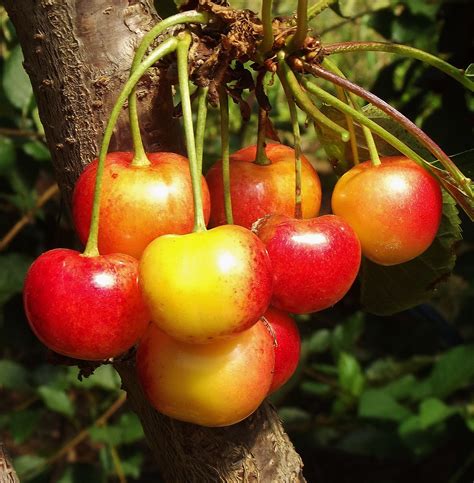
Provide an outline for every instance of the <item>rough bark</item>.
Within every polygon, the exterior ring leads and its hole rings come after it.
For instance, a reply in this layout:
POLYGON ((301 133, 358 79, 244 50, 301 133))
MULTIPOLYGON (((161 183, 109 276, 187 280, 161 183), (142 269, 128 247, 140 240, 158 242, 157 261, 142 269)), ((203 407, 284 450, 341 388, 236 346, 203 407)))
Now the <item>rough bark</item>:
POLYGON ((19 479, 12 465, 9 457, 2 443, 0 441, 0 483, 19 483, 19 479))
MULTIPOLYGON (((25 66, 32 82, 59 184, 65 200, 69 201, 73 185, 84 166, 96 156, 106 119, 120 88, 127 77, 134 49, 141 36, 157 18, 150 0, 3 0, 16 29, 25 57, 25 66)), ((226 428, 210 429, 174 421, 157 413, 147 402, 137 381, 133 361, 116 364, 132 406, 141 419, 148 441, 166 482, 303 482, 301 460, 284 431, 274 409, 267 402, 251 417, 239 424, 226 428)), ((176 122, 172 118, 172 105, 169 86, 156 69, 141 84, 141 121, 147 150, 180 150, 180 145, 176 122)), ((130 150, 131 144, 125 112, 117 127, 111 150, 130 150)))

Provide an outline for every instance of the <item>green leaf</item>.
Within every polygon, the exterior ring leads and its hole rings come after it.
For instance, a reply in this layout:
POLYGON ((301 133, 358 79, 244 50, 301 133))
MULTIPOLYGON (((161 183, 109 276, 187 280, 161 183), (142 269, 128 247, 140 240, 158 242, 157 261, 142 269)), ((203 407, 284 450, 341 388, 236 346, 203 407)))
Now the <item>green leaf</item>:
POLYGON ((10 431, 16 444, 21 444, 25 442, 31 435, 36 428, 41 416, 41 411, 35 410, 26 410, 22 411, 14 412, 10 415, 10 431))
POLYGON ((320 383, 312 381, 305 381, 301 384, 300 388, 302 392, 311 396, 321 397, 330 396, 332 393, 332 389, 328 384, 320 383))
POLYGON ((22 254, 12 253, 5 255, 0 255, 0 307, 4 304, 14 295, 22 291, 24 279, 27 271, 32 262, 31 258, 22 254))
POLYGON ((331 332, 327 329, 321 329, 314 332, 309 340, 308 348, 311 353, 323 353, 329 348, 331 340, 331 332))
POLYGON ((474 344, 461 346, 454 348, 442 355, 435 365, 431 374, 428 380, 431 387, 433 396, 444 399, 458 389, 468 385, 473 382, 474 374, 474 344))
POLYGON ((343 324, 336 326, 332 334, 331 343, 332 351, 335 358, 341 351, 350 352, 352 351, 358 339, 362 333, 365 325, 363 312, 356 312, 343 323, 343 324))
POLYGON ((0 389, 18 389, 23 390, 28 388, 29 375, 27 370, 20 364, 16 362, 11 360, 4 359, 0 361, 0 389))
POLYGON ((95 369, 93 374, 86 378, 83 378, 81 382, 77 377, 77 370, 71 376, 71 383, 75 386, 81 389, 89 389, 95 387, 110 391, 116 391, 120 389, 121 385, 121 381, 119 376, 112 365, 103 365, 95 369))
POLYGON ((471 63, 466 69, 464 75, 469 78, 474 78, 474 63, 471 63))
POLYGON ((142 453, 137 453, 125 459, 121 460, 122 465, 122 469, 125 475, 137 479, 140 477, 142 467, 144 461, 144 457, 142 453))
POLYGON ((18 45, 13 48, 7 60, 5 61, 3 79, 3 88, 6 96, 12 105, 22 110, 26 108, 30 102, 33 94, 31 83, 23 67, 23 54, 20 46, 18 45))
POLYGON ((90 429, 90 435, 92 440, 96 442, 100 442, 109 444, 113 446, 117 446, 123 444, 130 444, 143 439, 144 435, 140 421, 134 413, 126 413, 122 415, 117 423, 99 427, 96 426, 90 429))
POLYGON ((390 315, 405 310, 421 303, 432 297, 436 285, 450 274, 454 266, 456 258, 454 251, 454 246, 461 238, 460 219, 452 197, 443 192, 443 215, 437 235, 431 246, 420 256, 408 262, 392 266, 382 266, 365 259, 363 261, 360 274, 361 284, 361 302, 367 311, 379 315, 390 315))
POLYGON ((410 410, 396 401, 394 397, 382 389, 370 389, 363 392, 359 400, 358 413, 359 417, 366 418, 371 418, 394 421, 400 422, 411 416, 412 414, 410 410))
POLYGON ((434 398, 430 398, 425 400, 421 402, 420 407, 420 423, 422 428, 427 428, 431 426, 435 425, 441 422, 450 417, 459 411, 455 408, 447 406, 444 402, 439 399, 434 398))
POLYGON ((0 176, 4 176, 14 167, 16 159, 16 153, 13 141, 9 138, 0 135, 0 176))
POLYGON ((47 386, 40 386, 37 391, 46 406, 52 411, 57 412, 66 416, 71 417, 74 415, 75 410, 72 402, 64 391, 53 387, 47 386))
POLYGON ((413 15, 423 15, 430 18, 430 20, 434 20, 439 9, 441 5, 441 2, 431 2, 424 0, 405 0, 405 4, 407 5, 413 15))
POLYGON ((38 161, 49 161, 51 158, 50 152, 46 145, 42 142, 38 141, 30 141, 23 144, 22 148, 25 153, 30 156, 34 159, 38 161))
POLYGON ((341 352, 338 361, 338 377, 340 386, 348 393, 356 397, 360 395, 363 389, 365 380, 360 366, 357 360, 352 355, 345 352, 341 352))
POLYGON ((17 457, 13 461, 13 465, 20 479, 26 478, 26 475, 38 472, 42 468, 46 461, 46 459, 42 457, 32 454, 28 454, 17 457))

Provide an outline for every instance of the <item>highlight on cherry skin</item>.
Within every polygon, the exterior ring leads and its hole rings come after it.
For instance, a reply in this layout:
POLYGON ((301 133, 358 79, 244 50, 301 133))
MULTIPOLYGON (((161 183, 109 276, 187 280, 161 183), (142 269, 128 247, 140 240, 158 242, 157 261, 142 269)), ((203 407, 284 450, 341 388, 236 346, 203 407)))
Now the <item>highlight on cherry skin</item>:
MULTIPOLYGON (((133 152, 114 152, 107 154, 102 181, 100 209, 100 220, 98 243, 100 254, 117 253, 125 253, 138 259, 147 245, 155 238, 164 234, 183 234, 192 232, 194 223, 193 194, 188 159, 178 154, 168 152, 152 153, 147 154, 150 166, 132 166, 133 152)), ((98 160, 94 160, 82 173, 76 184, 73 196, 73 219, 80 240, 85 243, 89 234, 98 160)), ((210 199, 206 181, 202 176, 202 188, 204 217, 207 224, 210 214, 210 199)))
POLYGON ((150 320, 149 312, 143 301, 138 284, 138 262, 128 255, 114 254, 91 257, 84 256, 77 251, 66 249, 55 249, 43 253, 31 266, 26 276, 23 295, 25 311, 31 328, 44 345, 55 352, 73 358, 87 360, 102 360, 118 356, 131 348, 144 333, 150 320))
POLYGON ((376 166, 368 161, 353 167, 338 180, 332 195, 332 211, 346 220, 352 227, 360 239, 363 255, 374 262, 383 265, 393 265, 407 262, 420 255, 431 245, 438 231, 442 214, 442 196, 439 184, 426 170, 405 156, 381 157, 381 164, 376 166))
MULTIPOLYGON (((250 229, 253 223, 265 215, 275 213, 291 216, 295 214, 295 153, 293 148, 277 143, 266 145, 265 152, 272 164, 260 165, 255 162, 256 154, 256 145, 249 146, 234 153, 230 156, 230 178, 233 218, 234 223, 250 229)), ((302 218, 310 218, 318 215, 321 202, 321 187, 319 177, 317 173, 306 158, 302 155, 302 218)), ((208 172, 206 176, 211 198, 211 209, 210 226, 225 225, 224 196, 222 177, 222 163, 218 161, 208 172)))
POLYGON ((179 420, 212 427, 232 425, 246 418, 256 410, 267 395, 272 381, 275 356, 272 336, 263 322, 259 321, 250 328, 229 339, 216 341, 209 345, 190 344, 173 339, 152 323, 138 345, 136 362, 139 379, 149 400, 158 411, 168 416, 179 420))
POLYGON ((140 285, 144 299, 150 309, 152 321, 166 333, 178 340, 191 343, 209 343, 219 339, 229 337, 250 327, 257 322, 267 309, 272 294, 273 278, 270 260, 263 244, 251 231, 237 225, 225 225, 210 230, 184 235, 167 235, 159 237, 147 246, 141 258, 139 266, 140 285))
POLYGON ((360 242, 351 226, 343 218, 333 215, 326 215, 305 220, 292 218, 281 215, 270 215, 257 222, 253 229, 264 243, 271 261, 274 275, 274 288, 271 304, 279 309, 292 313, 299 314, 319 311, 330 307, 339 301, 350 289, 359 271, 361 256, 360 242))

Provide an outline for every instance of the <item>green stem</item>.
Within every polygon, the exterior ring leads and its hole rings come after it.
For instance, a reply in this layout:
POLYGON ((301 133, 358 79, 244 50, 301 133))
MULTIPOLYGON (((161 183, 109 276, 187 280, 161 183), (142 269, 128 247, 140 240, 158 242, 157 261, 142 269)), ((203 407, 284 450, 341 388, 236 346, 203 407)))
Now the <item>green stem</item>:
POLYGON ((458 168, 444 151, 436 143, 411 121, 398 111, 378 97, 346 79, 340 77, 318 66, 314 65, 304 64, 306 68, 315 75, 338 85, 364 99, 380 109, 387 114, 401 125, 432 153, 435 158, 441 163, 455 181, 465 192, 468 198, 473 199, 473 190, 470 179, 466 177, 458 168))
POLYGON ((323 125, 339 134, 344 142, 347 142, 350 138, 349 132, 320 112, 312 102, 309 96, 302 89, 295 75, 287 64, 286 62, 281 62, 282 75, 284 76, 295 99, 297 105, 304 111, 319 125, 319 124, 323 125))
MULTIPOLYGON (((369 151, 370 159, 374 165, 380 165, 381 163, 380 159, 373 136, 370 130, 366 126, 362 126, 362 130, 365 137, 367 146, 369 151)), ((337 65, 327 58, 323 60, 323 65, 330 71, 336 74, 345 79, 346 78, 343 73, 338 67, 337 65)), ((351 91, 348 94, 348 99, 352 106, 360 112, 361 109, 355 96, 351 91)), ((339 89, 344 89, 340 86, 335 86, 339 89)), ((352 120, 346 113, 346 117, 348 117, 352 120)), ((357 159, 358 161, 358 154, 357 159)))
POLYGON ((204 139, 207 115, 207 98, 209 87, 199 87, 197 95, 198 99, 198 106, 196 126, 196 153, 198 164, 198 171, 202 174, 203 155, 204 147, 204 139))
POLYGON ((98 246, 98 238, 99 220, 101 187, 103 170, 108 149, 113 132, 115 126, 123 106, 133 88, 146 71, 149 68, 160 59, 176 50, 178 43, 177 39, 173 37, 166 40, 150 53, 150 54, 133 72, 124 86, 111 112, 104 134, 99 154, 93 204, 89 237, 83 255, 91 257, 99 255, 98 246))
POLYGON ((297 13, 297 29, 294 35, 292 36, 289 48, 290 51, 296 51, 300 49, 303 45, 306 38, 308 34, 308 0, 298 0, 297 13))
MULTIPOLYGON (((136 51, 133 59, 130 76, 142 60, 147 50, 157 37, 167 29, 173 26, 190 23, 207 23, 210 16, 206 13, 201 13, 194 11, 189 11, 174 15, 156 24, 150 31, 145 34, 136 51)), ((141 136, 138 115, 136 92, 135 86, 129 97, 129 111, 130 125, 135 154, 131 165, 138 166, 149 165, 150 163, 146 155, 141 136)))
POLYGON ((259 46, 259 51, 263 56, 272 49, 274 39, 272 25, 272 0, 262 0, 262 7, 261 11, 263 30, 263 38, 259 46))
POLYGON ((337 0, 318 0, 315 4, 308 8, 308 14, 307 12, 308 20, 312 19, 318 15, 324 10, 330 6, 331 4, 336 3, 337 0))
POLYGON ((192 38, 189 32, 183 32, 178 35, 177 56, 177 61, 179 86, 183 116, 183 120, 187 151, 189 161, 193 192, 194 214, 194 232, 206 231, 206 226, 203 211, 201 176, 198 166, 194 133, 189 85, 188 60, 189 49, 192 41, 192 38))
POLYGON ((259 107, 258 119, 257 138, 257 144, 255 164, 262 166, 271 164, 271 160, 267 157, 265 147, 266 149, 266 125, 268 116, 268 112, 263 108, 259 107))
POLYGON ((224 202, 224 207, 227 224, 233 224, 232 202, 231 197, 230 175, 229 140, 229 112, 228 97, 224 87, 219 87, 219 94, 220 117, 221 131, 221 145, 222 167, 223 182, 224 202))
POLYGON ((433 55, 418 49, 404 45, 380 42, 344 42, 331 44, 324 47, 324 52, 329 55, 340 53, 363 51, 379 51, 398 54, 419 60, 428 64, 436 68, 455 79, 470 91, 474 91, 474 82, 464 75, 464 71, 433 55))
POLYGON ((295 218, 300 219, 302 218, 302 182, 301 147, 301 138, 296 106, 291 89, 284 74, 284 68, 281 66, 285 63, 284 59, 284 55, 281 51, 278 55, 279 63, 278 76, 283 87, 288 104, 292 126, 294 139, 295 159, 295 218))

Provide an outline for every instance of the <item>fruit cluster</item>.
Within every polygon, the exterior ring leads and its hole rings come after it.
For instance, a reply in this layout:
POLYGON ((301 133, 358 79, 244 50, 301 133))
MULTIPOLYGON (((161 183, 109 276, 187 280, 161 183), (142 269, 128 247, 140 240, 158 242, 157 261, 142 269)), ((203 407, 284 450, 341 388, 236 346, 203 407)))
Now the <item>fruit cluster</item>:
MULTIPOLYGON (((298 363, 301 337, 289 313, 305 313, 323 310, 337 303, 351 287, 360 267, 361 253, 378 264, 400 264, 421 254, 432 243, 440 223, 442 202, 440 186, 424 169, 405 157, 386 158, 377 166, 368 161, 355 166, 339 179, 332 196, 333 215, 320 216, 321 190, 318 175, 307 160, 302 156, 301 218, 295 218, 295 151, 287 146, 272 143, 266 147, 267 165, 255 163, 256 147, 245 148, 230 156, 230 187, 234 224, 226 224, 221 162, 216 164, 201 181, 203 217, 213 228, 197 227, 188 159, 173 153, 147 154, 148 164, 134 165, 131 153, 109 153, 104 167, 97 252, 57 249, 44 253, 32 265, 25 280, 24 296, 25 310, 32 329, 46 346, 61 354, 78 359, 101 360, 117 357, 138 343, 137 362, 138 376, 151 403, 161 412, 176 419, 208 426, 232 425, 253 413, 267 395, 289 380, 298 363)), ((78 235, 84 243, 89 235, 97 167, 96 161, 83 172, 76 185, 73 200, 73 216, 78 235)))

